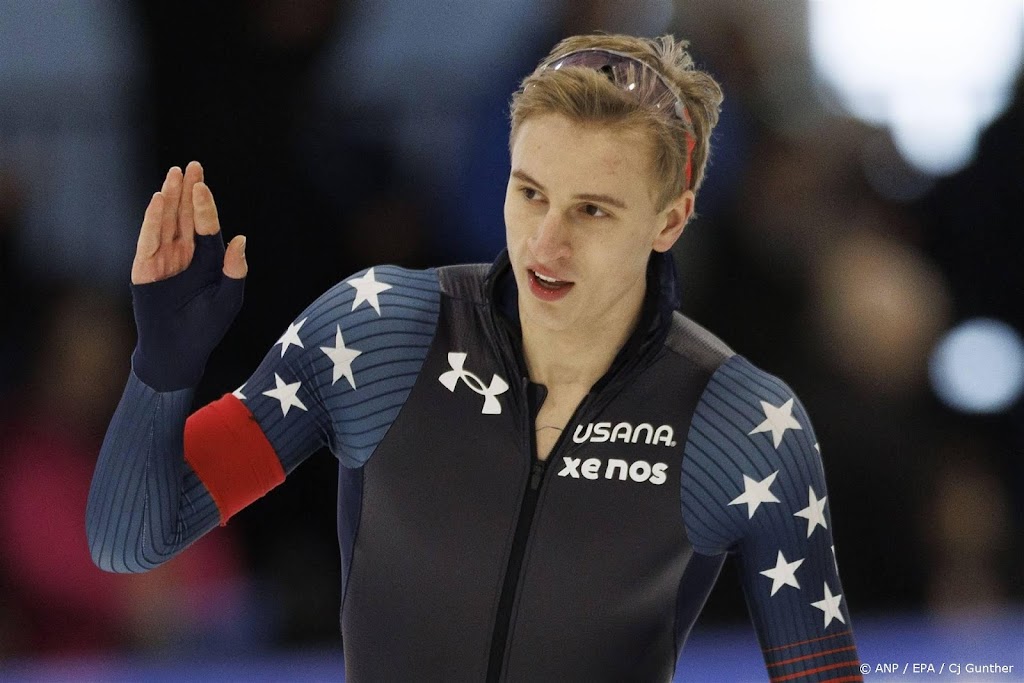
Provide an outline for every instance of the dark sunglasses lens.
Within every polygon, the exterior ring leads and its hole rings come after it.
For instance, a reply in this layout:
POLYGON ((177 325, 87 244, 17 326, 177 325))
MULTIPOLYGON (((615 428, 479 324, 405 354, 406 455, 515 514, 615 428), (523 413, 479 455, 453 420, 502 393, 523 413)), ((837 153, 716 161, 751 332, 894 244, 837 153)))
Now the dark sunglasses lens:
POLYGON ((603 73, 616 85, 626 91, 643 98, 658 102, 659 109, 662 98, 676 99, 658 75, 642 62, 629 57, 596 50, 589 50, 570 54, 552 63, 549 68, 556 70, 565 67, 579 67, 592 69, 603 73))

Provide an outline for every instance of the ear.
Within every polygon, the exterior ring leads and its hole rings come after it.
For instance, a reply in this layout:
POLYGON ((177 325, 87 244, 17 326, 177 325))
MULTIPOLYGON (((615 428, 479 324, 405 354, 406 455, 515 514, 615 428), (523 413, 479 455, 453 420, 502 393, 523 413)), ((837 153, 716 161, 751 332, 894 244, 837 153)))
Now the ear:
POLYGON ((693 213, 695 201, 695 193, 688 189, 683 192, 659 214, 659 223, 662 227, 655 237, 652 247, 654 251, 663 252, 668 251, 680 236, 693 213))

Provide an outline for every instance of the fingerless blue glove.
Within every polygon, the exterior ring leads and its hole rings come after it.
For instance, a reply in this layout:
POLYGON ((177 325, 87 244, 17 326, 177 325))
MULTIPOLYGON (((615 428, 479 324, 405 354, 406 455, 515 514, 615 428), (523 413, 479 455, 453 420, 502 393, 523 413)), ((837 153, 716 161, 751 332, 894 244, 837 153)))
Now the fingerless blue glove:
POLYGON ((138 334, 138 341, 132 359, 133 369, 138 378, 157 391, 164 392, 195 387, 201 378, 210 353, 221 340, 240 309, 243 301, 244 279, 229 278, 222 271, 225 248, 222 233, 211 235, 195 235, 195 251, 189 267, 171 278, 143 285, 132 285, 133 305, 138 334))

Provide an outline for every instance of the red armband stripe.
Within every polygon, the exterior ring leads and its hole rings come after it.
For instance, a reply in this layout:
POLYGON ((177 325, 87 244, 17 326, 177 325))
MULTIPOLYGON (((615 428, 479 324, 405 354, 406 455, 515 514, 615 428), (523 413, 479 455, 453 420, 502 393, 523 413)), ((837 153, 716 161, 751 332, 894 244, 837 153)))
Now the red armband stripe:
POLYGON ((185 458, 209 491, 220 513, 220 522, 223 526, 236 513, 284 481, 285 474, 276 453, 253 416, 244 404, 233 395, 227 394, 220 399, 211 403, 192 414, 186 421, 184 439, 185 458))

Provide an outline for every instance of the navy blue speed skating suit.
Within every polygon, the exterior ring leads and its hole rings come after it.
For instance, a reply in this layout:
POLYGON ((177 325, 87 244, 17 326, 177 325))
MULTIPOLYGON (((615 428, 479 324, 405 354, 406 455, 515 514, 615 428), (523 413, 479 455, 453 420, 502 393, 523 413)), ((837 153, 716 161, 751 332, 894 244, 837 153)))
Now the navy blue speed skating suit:
MULTIPOLYGON (((521 351, 515 282, 505 253, 493 264, 414 271, 378 265, 339 283, 298 315, 241 388, 189 416, 195 377, 175 378, 173 359, 137 361, 100 455, 89 500, 88 529, 94 560, 107 571, 136 572, 155 567, 276 485, 313 452, 326 444, 339 460, 338 532, 342 557, 342 631, 348 681, 666 681, 672 679, 680 651, 729 553, 738 558, 747 602, 771 681, 860 681, 849 613, 838 575, 822 461, 808 415, 787 385, 755 366, 679 312, 675 270, 668 256, 652 254, 642 320, 610 368, 580 405, 545 462, 535 458, 534 421, 546 391, 528 380, 521 351)), ((173 279, 136 288, 136 311, 175 286, 173 279)))

